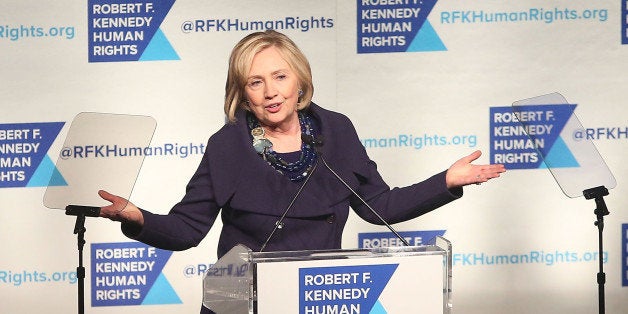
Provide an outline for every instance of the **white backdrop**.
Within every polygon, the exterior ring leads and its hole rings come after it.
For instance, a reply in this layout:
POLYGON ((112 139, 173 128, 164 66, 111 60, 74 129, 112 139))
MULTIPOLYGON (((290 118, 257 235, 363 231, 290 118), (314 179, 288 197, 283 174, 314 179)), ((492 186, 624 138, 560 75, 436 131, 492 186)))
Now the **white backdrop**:
MULTIPOLYGON (((8 148, 22 139, 12 140, 7 130, 40 129, 44 123, 63 123, 61 130, 44 133, 51 149, 37 152, 56 162, 72 118, 80 112, 103 112, 152 116, 158 122, 151 147, 200 147, 223 123, 222 105, 228 54, 235 43, 260 21, 290 35, 308 56, 313 68, 316 104, 349 115, 388 184, 399 187, 429 177, 475 149, 484 151, 479 163, 491 162, 491 108, 509 107, 515 101, 558 91, 577 107, 575 111, 617 180, 617 185, 605 199, 609 209, 604 231, 607 313, 623 313, 628 309, 626 251, 626 198, 628 111, 624 109, 628 51, 625 2, 615 1, 436 1, 424 24, 410 27, 428 38, 414 41, 424 49, 359 53, 359 46, 368 50, 358 32, 368 23, 384 23, 383 18, 369 15, 370 9, 386 9, 382 1, 239 1, 178 0, 168 10, 158 5, 167 1, 119 1, 115 3, 140 3, 143 10, 154 4, 165 17, 158 27, 167 41, 154 49, 156 60, 126 61, 119 54, 106 62, 91 62, 94 52, 89 42, 97 31, 109 31, 88 12, 103 1, 63 1, 51 2, 6 0, 0 3, 0 90, 2 110, 0 140, 0 313, 70 313, 76 309, 76 240, 73 217, 45 207, 41 201, 46 189, 14 174, 30 167, 15 165, 8 148), (403 136, 415 138, 414 145, 399 145, 387 140, 403 136), (291 26, 274 22, 292 20, 291 26)), ((511 168, 501 179, 465 188, 464 198, 414 220, 394 226, 404 232, 440 231, 454 245, 453 292, 455 313, 589 313, 597 312, 597 237, 593 200, 565 197, 547 169, 511 168)), ((198 248, 171 254, 160 273, 168 280, 164 293, 172 298, 159 304, 129 305, 124 302, 103 305, 92 299, 94 263, 91 258, 91 245, 110 247, 130 241, 121 234, 118 223, 89 217, 86 224, 86 313, 197 313, 201 297, 201 271, 214 261, 220 225, 216 225, 198 248)), ((182 197, 185 185, 198 165, 200 154, 178 153, 147 155, 130 200, 152 212, 165 213, 182 197)), ((360 247, 358 236, 386 230, 351 217, 343 237, 344 248, 360 247)), ((157 15, 130 13, 122 16, 150 16, 156 24, 157 15)))

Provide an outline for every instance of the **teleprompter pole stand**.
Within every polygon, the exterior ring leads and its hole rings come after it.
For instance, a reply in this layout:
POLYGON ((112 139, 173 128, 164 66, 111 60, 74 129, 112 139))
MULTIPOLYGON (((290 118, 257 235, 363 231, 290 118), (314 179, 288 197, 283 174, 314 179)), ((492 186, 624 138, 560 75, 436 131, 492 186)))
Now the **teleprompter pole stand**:
POLYGON ((586 199, 594 199, 596 204, 596 208, 594 212, 597 218, 596 222, 594 224, 598 229, 599 263, 599 271, 597 275, 599 302, 599 313, 601 314, 605 313, 605 296, 604 287, 606 280, 606 275, 603 270, 603 240, 604 216, 609 215, 609 213, 603 197, 609 194, 607 188, 603 186, 599 186, 594 188, 588 189, 583 191, 583 194, 586 199))
POLYGON ((72 205, 68 205, 66 208, 66 215, 77 216, 73 234, 77 234, 78 258, 77 276, 78 282, 78 314, 84 314, 84 305, 85 301, 84 294, 84 290, 85 269, 83 265, 83 248, 85 243, 84 236, 86 229, 84 226, 86 217, 99 217, 100 211, 99 207, 72 205))

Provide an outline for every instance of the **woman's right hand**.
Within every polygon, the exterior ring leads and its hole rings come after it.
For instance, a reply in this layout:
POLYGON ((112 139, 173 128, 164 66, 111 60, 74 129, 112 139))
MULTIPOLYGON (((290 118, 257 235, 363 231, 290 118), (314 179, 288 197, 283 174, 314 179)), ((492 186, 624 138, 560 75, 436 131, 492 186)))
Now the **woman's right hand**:
POLYGON ((103 190, 99 190, 98 193, 100 197, 112 203, 110 205, 101 207, 100 216, 106 218, 108 218, 114 221, 119 221, 125 223, 131 223, 142 227, 144 222, 142 212, 132 203, 126 199, 103 190))

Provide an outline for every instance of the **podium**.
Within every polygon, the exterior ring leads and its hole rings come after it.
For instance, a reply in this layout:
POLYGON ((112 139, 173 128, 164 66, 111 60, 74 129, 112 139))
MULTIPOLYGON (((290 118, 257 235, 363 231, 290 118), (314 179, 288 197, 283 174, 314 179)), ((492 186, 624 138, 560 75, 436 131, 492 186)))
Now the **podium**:
POLYGON ((234 247, 206 272, 203 281, 203 305, 218 314, 244 314, 297 313, 301 314, 346 313, 386 314, 431 313, 451 313, 451 294, 452 266, 451 243, 443 237, 436 237, 431 244, 419 246, 392 247, 368 249, 255 252, 242 245, 234 247))

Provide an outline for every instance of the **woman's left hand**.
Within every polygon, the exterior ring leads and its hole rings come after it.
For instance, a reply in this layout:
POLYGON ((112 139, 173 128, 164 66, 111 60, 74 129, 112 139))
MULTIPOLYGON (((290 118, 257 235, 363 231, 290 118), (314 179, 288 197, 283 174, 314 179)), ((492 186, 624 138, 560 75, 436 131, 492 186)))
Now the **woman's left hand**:
POLYGON ((456 161, 447 171, 446 176, 446 183, 448 188, 453 188, 460 187, 471 184, 480 184, 494 178, 500 177, 500 174, 506 171, 505 166, 501 164, 475 165, 471 163, 481 156, 482 152, 478 150, 456 161))

